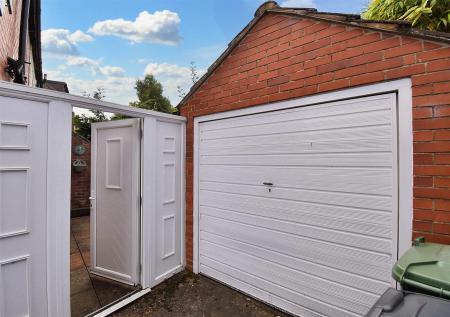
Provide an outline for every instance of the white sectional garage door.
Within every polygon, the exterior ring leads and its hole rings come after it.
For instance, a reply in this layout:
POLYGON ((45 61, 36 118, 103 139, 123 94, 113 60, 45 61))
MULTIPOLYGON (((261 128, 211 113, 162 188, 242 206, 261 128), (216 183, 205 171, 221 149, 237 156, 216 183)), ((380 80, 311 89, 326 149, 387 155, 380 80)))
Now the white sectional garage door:
POLYGON ((200 272, 299 316, 363 316, 382 292, 392 284, 391 268, 397 257, 397 229, 398 215, 396 94, 374 96, 204 122, 199 124, 198 155, 199 265, 200 272))

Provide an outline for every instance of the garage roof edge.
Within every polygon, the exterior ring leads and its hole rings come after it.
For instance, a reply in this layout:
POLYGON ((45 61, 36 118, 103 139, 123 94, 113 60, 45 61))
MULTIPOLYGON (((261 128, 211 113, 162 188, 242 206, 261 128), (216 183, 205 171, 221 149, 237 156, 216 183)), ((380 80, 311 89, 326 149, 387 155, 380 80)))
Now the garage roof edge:
POLYGON ((254 18, 231 40, 226 49, 208 68, 207 72, 192 86, 190 90, 182 99, 176 107, 181 108, 209 77, 241 41, 259 21, 264 16, 268 14, 278 14, 310 19, 354 27, 358 27, 369 30, 388 33, 396 35, 407 36, 432 41, 450 44, 450 33, 420 30, 411 27, 411 22, 403 21, 375 20, 365 20, 361 19, 360 15, 340 13, 320 12, 313 8, 293 8, 279 7, 275 1, 266 1, 256 10, 254 18))

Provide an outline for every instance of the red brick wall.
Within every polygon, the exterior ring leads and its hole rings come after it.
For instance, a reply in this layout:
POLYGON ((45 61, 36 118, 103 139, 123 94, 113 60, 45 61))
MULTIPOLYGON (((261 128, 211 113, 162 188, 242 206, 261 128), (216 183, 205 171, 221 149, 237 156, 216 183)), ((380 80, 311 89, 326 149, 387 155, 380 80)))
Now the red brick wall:
MULTIPOLYGON (((18 58, 18 52, 20 36, 20 25, 22 4, 22 0, 13 0, 12 14, 10 14, 6 6, 2 7, 3 16, 0 16, 0 80, 11 81, 10 77, 4 70, 7 65, 7 57, 18 58)), ((30 41, 28 36, 26 56, 25 60, 31 64, 25 64, 25 75, 28 79, 27 85, 31 86, 35 86, 36 82, 34 72, 34 62, 32 58, 30 41)), ((3 0, 3 4, 7 3, 3 0)))
MULTIPOLYGON (((7 56, 14 58, 18 57, 19 36, 20 32, 20 22, 22 2, 21 0, 13 1, 12 15, 8 12, 8 8, 6 6, 2 8, 3 15, 0 18, 0 80, 5 80, 9 81, 10 77, 4 72, 4 69, 7 65, 7 56)), ((6 2, 5 0, 3 4, 6 2)))
POLYGON ((341 25, 300 18, 270 14, 263 17, 259 22, 181 109, 181 114, 187 117, 186 206, 186 235, 187 267, 192 268, 193 152, 193 118, 200 115, 236 109, 350 87, 411 76, 413 85, 414 169, 414 236, 423 235, 430 241, 450 243, 450 46, 445 44, 341 25))
POLYGON ((75 171, 74 167, 72 165, 71 186, 71 210, 78 210, 89 209, 90 205, 89 199, 90 193, 90 173, 91 163, 90 165, 91 157, 91 146, 89 141, 74 133, 72 133, 72 161, 79 159, 84 160, 88 165, 79 172, 75 171), (87 149, 83 155, 77 155, 74 150, 77 145, 82 145, 87 149))

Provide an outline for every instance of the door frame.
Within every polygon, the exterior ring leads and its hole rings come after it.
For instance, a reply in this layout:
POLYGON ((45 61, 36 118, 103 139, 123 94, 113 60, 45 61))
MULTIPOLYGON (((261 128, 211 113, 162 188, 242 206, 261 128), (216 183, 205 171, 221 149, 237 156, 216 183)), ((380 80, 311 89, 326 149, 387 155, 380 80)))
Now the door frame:
POLYGON ((124 127, 132 127, 138 133, 132 141, 133 154, 133 166, 138 167, 133 169, 132 176, 132 182, 131 195, 136 199, 136 203, 133 207, 132 215, 133 229, 137 234, 132 236, 132 255, 133 259, 137 259, 136 268, 137 272, 129 278, 140 281, 139 270, 141 262, 140 251, 141 206, 140 207, 141 190, 140 186, 141 182, 141 164, 142 166, 140 151, 142 138, 141 135, 141 119, 133 119, 135 118, 112 121, 100 122, 91 124, 91 159, 91 179, 90 198, 94 196, 94 200, 90 199, 90 237, 91 267, 90 269, 92 273, 130 285, 132 284, 125 277, 117 276, 119 275, 106 269, 97 267, 96 248, 95 240, 96 233, 97 189, 97 176, 96 172, 97 166, 96 162, 97 154, 97 144, 98 130, 103 130, 124 127))
POLYGON ((193 269, 194 273, 200 273, 199 262, 199 168, 200 123, 204 122, 286 109, 313 105, 348 99, 352 99, 388 93, 397 93, 397 99, 396 118, 392 118, 397 127, 397 146, 396 150, 398 159, 397 178, 398 195, 397 200, 398 216, 394 225, 394 230, 397 237, 396 259, 410 248, 412 239, 413 201, 413 144, 412 121, 412 86, 410 78, 396 80, 379 83, 309 96, 235 110, 201 116, 194 118, 194 134, 193 189, 193 269))
MULTIPOLYGON (((49 103, 47 182, 47 302, 49 317, 70 316, 70 209, 71 173, 72 111, 73 107, 109 112, 143 119, 143 121, 155 122, 160 121, 178 123, 182 132, 182 145, 181 149, 182 163, 181 201, 182 251, 183 266, 179 270, 183 269, 185 262, 185 224, 184 220, 185 206, 185 171, 184 167, 185 155, 185 136, 186 118, 180 116, 126 106, 71 94, 7 82, 0 80, 0 96, 49 103), (61 151, 64 147, 68 151, 61 151)), ((140 278, 142 290, 99 312, 94 316, 105 316, 148 293, 151 288, 153 259, 156 255, 156 251, 152 250, 152 220, 156 213, 152 191, 151 195, 141 196, 141 233, 140 237, 141 245, 141 263, 140 278)), ((155 143, 151 138, 151 124, 148 129, 143 129, 141 136, 146 135, 151 141, 146 143, 147 147, 142 140, 140 172, 141 189, 146 190, 154 189, 152 183, 155 166, 151 159, 151 151, 155 143), (145 169, 143 165, 152 167, 145 169)))

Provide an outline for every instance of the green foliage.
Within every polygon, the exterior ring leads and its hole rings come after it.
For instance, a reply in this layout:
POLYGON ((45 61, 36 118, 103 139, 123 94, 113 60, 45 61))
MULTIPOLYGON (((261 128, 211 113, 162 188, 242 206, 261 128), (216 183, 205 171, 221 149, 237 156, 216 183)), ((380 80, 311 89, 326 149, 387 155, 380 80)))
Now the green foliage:
POLYGON ((371 20, 403 20, 411 22, 414 27, 425 30, 433 30, 445 32, 450 32, 450 0, 373 0, 369 5, 367 9, 363 14, 363 18, 371 20))
MULTIPOLYGON (((91 123, 107 121, 110 119, 101 111, 95 110, 89 110, 92 115, 78 114, 73 113, 72 119, 72 123, 74 132, 85 138, 89 140, 91 139, 91 123)), ((103 99, 105 96, 105 90, 102 88, 98 88, 92 93, 92 98, 99 100, 103 99)), ((83 96, 87 97, 91 97, 91 95, 84 91, 83 96)))
POLYGON ((137 93, 138 101, 130 103, 130 106, 140 108, 162 112, 169 113, 173 113, 174 109, 170 103, 169 99, 163 96, 163 89, 161 84, 155 79, 153 75, 147 74, 143 80, 137 79, 135 87, 137 93))

